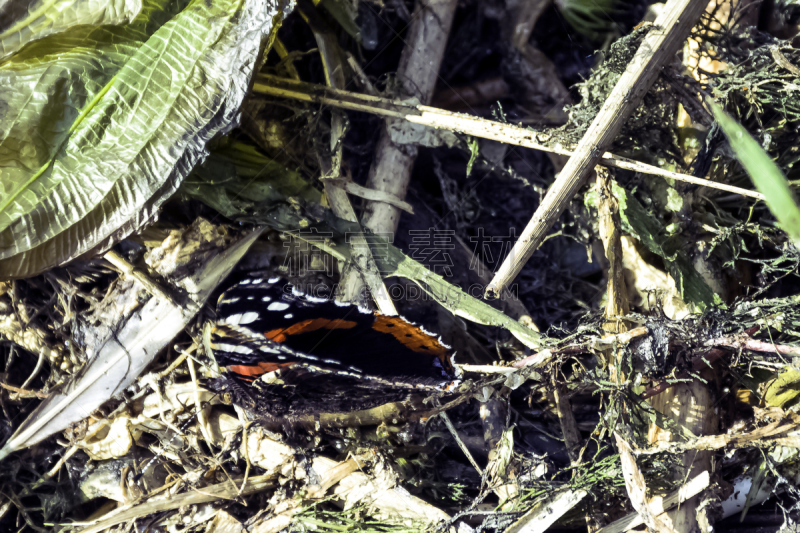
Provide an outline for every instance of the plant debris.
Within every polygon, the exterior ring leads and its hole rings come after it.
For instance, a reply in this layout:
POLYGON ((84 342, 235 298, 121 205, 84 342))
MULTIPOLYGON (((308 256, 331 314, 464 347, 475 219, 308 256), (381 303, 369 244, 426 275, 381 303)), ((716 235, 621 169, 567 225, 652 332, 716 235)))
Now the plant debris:
POLYGON ((680 52, 669 57, 610 145, 590 155, 600 160, 527 262, 511 251, 574 149, 593 133, 590 126, 635 58, 679 0, 653 6, 635 1, 484 2, 336 0, 154 1, 89 11, 82 1, 65 0, 63 11, 36 1, 24 13, 10 5, 0 10, 12 22, 0 29, 0 77, 19 89, 0 99, 0 374, 0 529, 9 531, 332 532, 713 531, 795 531, 800 521, 800 292, 797 210, 800 61, 796 7, 789 2, 712 2, 680 52), (483 297, 507 261, 521 268, 494 300, 483 297))

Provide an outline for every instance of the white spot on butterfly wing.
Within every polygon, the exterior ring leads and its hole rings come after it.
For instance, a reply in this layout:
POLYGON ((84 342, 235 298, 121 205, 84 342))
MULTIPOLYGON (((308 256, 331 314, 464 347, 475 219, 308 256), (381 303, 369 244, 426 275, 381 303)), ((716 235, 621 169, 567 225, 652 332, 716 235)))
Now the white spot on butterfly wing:
POLYGON ((239 345, 223 343, 215 343, 213 346, 214 349, 220 351, 232 353, 247 354, 253 353, 252 349, 244 345, 239 345))
POLYGON ((283 311, 289 308, 290 306, 289 304, 281 302, 272 302, 267 308, 268 311, 283 311))
POLYGON ((261 345, 260 347, 259 345, 259 350, 266 353, 276 354, 280 353, 278 350, 267 345, 261 345))
POLYGON ((244 325, 252 323, 259 319, 259 313, 251 311, 250 312, 240 313, 231 315, 225 318, 224 323, 232 325, 244 325))
POLYGON ((260 299, 264 302, 268 302, 272 301, 272 298, 269 296, 264 296, 260 299))
POLYGON ((224 305, 237 303, 240 299, 240 297, 229 297, 231 298, 226 298, 219 301, 219 304, 224 305))
POLYGON ((287 313, 283 318, 288 320, 293 318, 293 314, 291 313, 287 313))

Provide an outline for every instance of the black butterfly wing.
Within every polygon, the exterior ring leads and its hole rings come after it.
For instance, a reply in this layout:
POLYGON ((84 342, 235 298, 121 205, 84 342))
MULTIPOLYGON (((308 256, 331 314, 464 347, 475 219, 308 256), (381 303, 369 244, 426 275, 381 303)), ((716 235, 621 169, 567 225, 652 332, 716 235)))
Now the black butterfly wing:
POLYGON ((309 295, 279 279, 247 279, 232 287, 221 296, 218 305, 218 324, 212 339, 219 365, 240 367, 237 372, 244 374, 244 366, 250 366, 252 375, 288 367, 293 362, 354 376, 372 376, 387 380, 395 379, 404 382, 447 383, 453 376, 449 349, 435 337, 400 317, 388 317, 351 305, 340 305, 320 295, 309 295))

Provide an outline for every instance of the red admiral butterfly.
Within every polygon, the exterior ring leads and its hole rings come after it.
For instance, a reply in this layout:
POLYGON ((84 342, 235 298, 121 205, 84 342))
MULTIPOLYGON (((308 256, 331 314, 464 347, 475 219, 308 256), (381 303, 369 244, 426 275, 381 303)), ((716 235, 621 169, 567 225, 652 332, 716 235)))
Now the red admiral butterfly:
POLYGON ((231 377, 211 381, 210 388, 219 392, 230 392, 235 403, 278 417, 302 413, 355 411, 406 398, 411 391, 449 391, 457 384, 451 350, 430 333, 400 317, 385 316, 359 307, 305 294, 280 278, 268 279, 245 279, 227 290, 218 301, 217 322, 212 331, 211 347, 218 364, 228 370, 231 377), (270 380, 258 380, 267 373, 270 380))

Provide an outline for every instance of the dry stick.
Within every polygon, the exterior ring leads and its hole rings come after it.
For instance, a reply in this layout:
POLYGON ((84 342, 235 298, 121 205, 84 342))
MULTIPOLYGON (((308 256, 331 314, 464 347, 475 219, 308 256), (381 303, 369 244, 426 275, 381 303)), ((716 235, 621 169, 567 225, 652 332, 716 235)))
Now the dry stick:
MULTIPOLYGON (((552 375, 553 397, 568 456, 571 464, 575 469, 573 472, 573 480, 577 472, 577 468, 581 462, 584 441, 581 437, 580 433, 569 398, 565 394, 566 390, 566 386, 559 383, 554 372, 552 375)), ((587 529, 590 533, 596 530, 595 520, 592 514, 592 506, 588 505, 588 513, 584 515, 586 523, 587 529)))
POLYGON ((413 207, 408 203, 388 193, 365 187, 343 178, 333 178, 329 180, 334 184, 342 187, 346 190, 348 194, 372 201, 383 202, 394 206, 410 214, 414 215, 413 207))
MULTIPOLYGON (((99 532, 124 522, 143 517, 159 512, 167 511, 183 507, 221 500, 232 500, 238 496, 235 481, 227 481, 180 494, 173 495, 164 500, 151 500, 135 506, 122 507, 95 521, 87 523, 74 523, 70 525, 87 526, 81 533, 94 533, 99 532)), ((271 474, 250 478, 241 496, 248 496, 277 486, 277 475, 271 474)))
MULTIPOLYGON (((618 200, 614 196, 610 175, 604 167, 598 167, 596 184, 599 200, 599 231, 609 265, 605 331, 616 333, 628 330, 630 325, 620 317, 628 312, 627 294, 622 270, 621 225, 618 200)), ((615 431, 614 435, 621 462, 626 489, 631 503, 648 527, 661 533, 691 531, 698 527, 695 516, 698 500, 694 498, 680 509, 664 515, 653 509, 647 497, 647 486, 630 447, 620 432, 615 431)), ((706 433, 713 416, 705 411, 708 406, 709 392, 696 380, 691 385, 678 389, 673 393, 663 393, 654 399, 653 406, 661 412, 671 414, 677 412, 675 417, 680 424, 688 426, 692 432, 706 433), (690 406, 696 411, 692 417, 684 406, 690 406), (689 399, 683 395, 689 390, 693 396, 689 399), (678 397, 683 402, 675 404, 678 397)), ((618 350, 608 350, 607 359, 614 381, 621 385, 628 379, 623 375, 621 358, 613 357, 618 350)), ((710 469, 706 456, 700 457, 696 464, 692 464, 692 458, 685 454, 681 457, 690 475, 697 475, 710 469)), ((651 427, 650 436, 655 436, 658 432, 651 427)))
MULTIPOLYGON (((709 486, 710 482, 710 477, 708 472, 703 472, 685 484, 679 489, 672 492, 667 496, 651 503, 650 507, 653 513, 660 514, 698 494, 709 486)), ((643 523, 641 516, 637 513, 632 513, 617 520, 595 532, 598 533, 623 533, 637 527, 643 523)))
POLYGON ((679 453, 694 452, 698 450, 717 450, 730 446, 737 448, 748 446, 766 447, 777 443, 777 440, 790 439, 798 440, 798 435, 784 435, 790 432, 796 432, 799 424, 796 420, 779 419, 768 425, 747 433, 714 435, 707 435, 695 438, 685 442, 662 442, 645 450, 640 450, 639 455, 652 455, 668 451, 672 453, 679 453))
MULTIPOLYGON (((502 123, 462 113, 457 113, 415 103, 411 101, 402 101, 332 89, 322 86, 269 75, 258 75, 252 91, 260 94, 315 103, 399 119, 434 128, 443 129, 504 143, 561 155, 572 156, 575 151, 559 145, 549 146, 545 144, 549 135, 511 124, 502 123)), ((759 192, 671 171, 606 152, 598 162, 603 165, 671 179, 763 200, 764 196, 759 192)))
MULTIPOLYGON (((330 157, 319 151, 318 157, 322 174, 322 180, 327 198, 334 213, 339 218, 358 223, 358 219, 345 190, 338 182, 329 178, 340 178, 341 172, 342 148, 341 141, 345 132, 345 122, 342 114, 334 112, 331 118, 330 157)), ((357 269, 347 269, 350 278, 357 279, 360 286, 366 283, 380 312, 385 315, 393 316, 398 314, 388 294, 366 238, 362 233, 350 236, 351 260, 357 269)), ((316 12, 310 2, 301 2, 299 6, 300 13, 307 21, 313 30, 323 64, 328 85, 340 89, 345 86, 342 58, 338 54, 339 49, 336 36, 319 20, 316 12)), ((336 298, 347 302, 360 300, 358 293, 337 291, 336 298)))
POLYGON ((608 349, 617 346, 622 346, 630 342, 635 338, 648 334, 648 330, 646 326, 641 326, 626 332, 624 332, 588 342, 565 346, 560 348, 547 349, 517 361, 512 364, 512 368, 524 368, 530 366, 535 367, 550 361, 555 356, 561 354, 578 354, 587 351, 608 349))
MULTIPOLYGON (((606 168, 598 166, 596 188, 599 199, 599 232, 609 266, 607 303, 605 313, 606 321, 603 327, 607 332, 617 333, 627 331, 631 325, 620 317, 628 313, 629 306, 623 273, 621 239, 621 222, 618 199, 614 195, 610 176, 606 168)), ((662 533, 685 530, 674 527, 662 516, 653 509, 647 497, 647 488, 645 480, 637 464, 631 448, 625 439, 618 431, 614 431, 614 437, 620 457, 623 475, 627 492, 632 505, 637 511, 648 528, 662 533)), ((622 370, 622 361, 617 348, 606 351, 606 356, 614 381, 621 385, 627 379, 622 370)), ((619 423, 630 424, 626 420, 619 423)))
MULTIPOLYGON (((186 360, 191 379, 194 386, 193 394, 195 403, 197 410, 197 424, 204 439, 208 442, 213 442, 209 432, 209 421, 207 415, 208 411, 207 407, 200 398, 200 384, 198 381, 194 360, 190 355, 199 347, 194 341, 189 348, 182 352, 186 354, 186 360)), ((242 486, 246 483, 247 477, 246 474, 242 486)))
POLYGON ((131 277, 140 282, 147 292, 156 297, 171 303, 177 307, 181 307, 159 284, 142 271, 137 269, 115 251, 110 250, 103 255, 104 260, 105 259, 120 271, 123 277, 131 277))
MULTIPOLYGON (((350 276, 356 276, 360 284, 362 280, 369 286, 374 300, 381 314, 395 317, 398 313, 386 289, 366 237, 361 233, 350 235, 351 259, 358 269, 350 269, 350 276)), ((327 196, 335 215, 351 222, 358 222, 357 216, 344 189, 334 184, 328 184, 328 179, 323 179, 327 196)), ((337 293, 337 298, 346 301, 357 301, 356 292, 337 293)), ((343 275, 343 280, 348 278, 343 275)))
POLYGON ((537 504, 506 529, 504 533, 543 533, 549 530, 553 524, 588 496, 588 491, 584 489, 575 489, 568 487, 561 487, 547 494, 542 502, 537 504))
MULTIPOLYGON (((518 370, 512 367, 488 365, 457 364, 456 364, 455 366, 464 372, 468 372, 484 374, 498 374, 507 375, 515 373, 518 370)), ((0 386, 4 386, 1 383, 0 386)))
POLYGON ((581 459, 581 448, 583 443, 577 423, 572 409, 570 400, 565 394, 567 391, 565 386, 557 381, 554 374, 552 379, 553 391, 553 400, 555 405, 566 447, 568 456, 573 467, 579 466, 581 459))
POLYGON ((561 426, 561 432, 564 436, 564 443, 567 448, 567 455, 572 466, 578 466, 580 463, 580 449, 583 444, 583 440, 569 400, 564 394, 566 389, 556 378, 554 373, 552 377, 553 393, 553 400, 555 404, 558 415, 558 421, 561 426))
POLYGON ((597 176, 595 189, 599 198, 598 215, 599 234, 604 247, 604 251, 609 267, 607 286, 607 300, 605 312, 606 320, 604 330, 608 333, 623 333, 629 331, 629 324, 620 318, 629 314, 630 310, 627 287, 624 276, 621 224, 618 199, 614 195, 611 177, 607 168, 598 165, 596 172, 597 176))
MULTIPOLYGON (((707 385, 695 378, 691 383, 680 383, 653 397, 649 401, 655 410, 669 415, 679 424, 696 435, 708 435, 717 433, 718 419, 711 394, 707 385)), ((700 526, 699 514, 701 507, 701 497, 696 497, 683 503, 680 508, 669 511, 666 516, 677 531, 694 531, 700 526)), ((696 476, 703 472, 712 470, 714 453, 710 451, 688 450, 679 455, 677 479, 681 476, 696 476)), ((666 431, 651 423, 648 434, 648 440, 654 444, 665 441, 674 441, 678 439, 671 431, 666 431)), ((713 370, 707 369, 700 374, 707 380, 713 380, 713 370)))
MULTIPOLYGON (((44 365, 45 359, 45 355, 43 351, 38 354, 37 362, 34 369, 31 373, 23 383, 20 388, 22 390, 27 390, 29 386, 34 380, 38 375, 44 365)), ((16 400, 15 395, 10 399, 16 400)))
MULTIPOLYGON (((484 264, 481 258, 476 255, 472 251, 461 238, 455 235, 455 240, 460 246, 461 251, 466 257, 470 266, 470 270, 477 275, 484 284, 490 282, 489 273, 491 272, 488 267, 484 264)), ((530 313, 527 309, 511 291, 505 290, 501 299, 508 307, 513 314, 511 314, 512 318, 520 319, 524 317, 530 318, 530 313)), ((538 332, 540 331, 531 318, 527 324, 533 329, 538 332)))
POLYGON ((792 64, 782 53, 778 45, 771 45, 770 50, 771 54, 776 63, 796 76, 800 76, 800 68, 792 64))
MULTIPOLYGON (((730 351, 722 350, 718 346, 734 349, 738 351, 745 350, 779 354, 794 357, 800 356, 800 347, 795 346, 781 345, 750 338, 747 331, 733 336, 710 339, 703 344, 708 347, 712 347, 709 351, 694 359, 692 365, 692 370, 696 373, 711 367, 715 361, 730 354, 730 351)), ((664 380, 650 387, 640 394, 640 399, 647 399, 657 395, 679 384, 664 380)), ((676 375, 680 379, 686 379, 692 376, 687 372, 681 372, 676 375)))
MULTIPOLYGON (((416 96, 422 102, 429 102, 435 88, 456 6, 458 0, 417 0, 398 69, 397 77, 406 96, 416 96)), ((391 140, 388 130, 388 124, 384 124, 376 150, 376 158, 365 186, 401 199, 405 197, 410 180, 412 168, 417 155, 417 147, 412 145, 397 146, 391 140)), ((387 203, 368 201, 362 218, 364 226, 376 234, 395 233, 401 216, 398 208, 387 203)), ((360 291, 360 280, 343 274, 345 291, 349 294, 360 291)))
POLYGON ((739 350, 745 349, 753 351, 772 353, 776 353, 793 357, 800 357, 800 347, 787 345, 780 345, 773 343, 750 338, 749 335, 744 334, 736 336, 717 338, 705 342, 705 346, 722 346, 739 350))
POLYGON ((649 529, 661 533, 683 533, 694 529, 675 529, 665 522, 663 516, 657 515, 648 502, 646 482, 636 462, 631 448, 621 435, 615 432, 614 434, 621 461, 621 466, 627 492, 632 505, 649 529))
POLYGON ((561 172, 492 281, 485 291, 487 295, 495 296, 515 278, 574 196, 619 132, 625 121, 640 103, 659 73, 662 65, 672 58, 705 8, 707 1, 691 0, 669 0, 651 31, 647 34, 633 59, 621 77, 565 167, 561 172))
POLYGON ((47 397, 48 393, 41 392, 37 391, 32 391, 21 387, 17 387, 0 382, 0 388, 2 388, 17 393, 14 395, 16 399, 35 398, 43 399, 47 397))
MULTIPOLYGON (((629 324, 620 318, 628 313, 629 307, 623 274, 621 242, 621 221, 618 202, 613 193, 613 188, 608 170, 603 167, 598 167, 596 185, 599 200, 598 217, 599 232, 609 266, 607 289, 608 294, 605 315, 606 321, 602 329, 611 334, 616 334, 629 330, 629 324)), ((649 505, 645 480, 636 462, 631 449, 619 432, 615 431, 614 435, 621 462, 621 467, 629 500, 649 528, 661 533, 672 532, 671 528, 655 515, 649 505)), ((621 360, 615 357, 620 351, 613 347, 604 352, 613 380, 619 384, 624 382, 621 360)))

